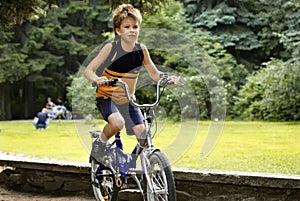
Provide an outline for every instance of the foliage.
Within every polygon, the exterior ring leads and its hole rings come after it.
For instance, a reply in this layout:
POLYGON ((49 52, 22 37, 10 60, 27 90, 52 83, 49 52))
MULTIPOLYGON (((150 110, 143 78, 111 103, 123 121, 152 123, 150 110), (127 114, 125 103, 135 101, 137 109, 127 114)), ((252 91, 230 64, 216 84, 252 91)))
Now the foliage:
MULTIPOLYGON (((217 115, 219 119, 224 117, 224 111, 227 107, 231 108, 233 104, 233 98, 237 93, 238 86, 241 84, 241 77, 245 77, 246 72, 242 65, 237 65, 233 58, 227 53, 222 48, 209 33, 201 30, 195 31, 184 19, 181 10, 181 4, 174 2, 169 4, 168 9, 164 9, 160 12, 154 15, 144 15, 144 19, 142 25, 142 32, 140 35, 140 41, 148 46, 152 47, 150 51, 152 57, 157 66, 163 71, 169 71, 165 67, 171 68, 177 72, 182 77, 182 81, 187 85, 183 88, 178 87, 166 91, 162 98, 161 103, 166 111, 167 116, 177 121, 183 118, 210 118, 217 115), (156 46, 163 44, 165 51, 158 50, 162 47, 156 46), (189 100, 183 97, 191 97, 189 100), (200 115, 196 113, 200 109, 200 115), (176 40, 177 46, 173 45, 176 40), (155 27, 152 31, 150 27, 155 27)), ((137 92, 138 101, 150 103, 153 98, 151 88, 144 87, 137 92)), ((81 107, 81 105, 86 104, 86 99, 82 99, 82 103, 73 101, 72 102, 73 107, 81 107)), ((73 88, 83 81, 80 77, 73 79, 72 86, 73 88)), ((152 83, 145 76, 141 75, 143 82, 152 83)), ((89 115, 91 111, 82 110, 84 115, 89 115)), ((91 96, 85 93, 84 97, 91 96)), ((94 102, 89 103, 94 105, 94 102)))
MULTIPOLYGON (((211 118, 212 114, 217 116, 226 115, 217 113, 225 110, 224 107, 230 107, 234 104, 232 98, 237 93, 237 89, 240 84, 240 80, 237 75, 244 76, 245 71, 241 65, 237 65, 233 58, 229 54, 228 55, 208 32, 194 31, 191 26, 184 21, 181 10, 181 4, 173 2, 169 4, 168 9, 164 9, 155 15, 149 15, 145 13, 142 28, 148 30, 140 35, 140 41, 150 46, 154 46, 161 43, 172 44, 172 37, 168 31, 172 31, 174 37, 180 35, 184 36, 178 46, 174 47, 172 45, 167 47, 167 50, 163 52, 157 49, 150 49, 151 55, 156 64, 172 68, 182 76, 182 80, 188 85, 183 89, 177 88, 167 91, 161 102, 164 106, 168 116, 175 120, 180 120, 182 112, 185 118, 199 118, 195 112, 199 109, 192 107, 195 105, 199 106, 201 118, 211 118), (157 40, 157 36, 152 32, 148 32, 150 27, 155 27, 154 31, 163 29, 168 30, 165 34, 160 35, 160 41, 157 40), (188 97, 195 97, 195 99, 186 99, 185 106, 181 108, 177 101, 179 97, 188 97), (220 85, 226 88, 227 96, 224 90, 218 86, 220 85), (193 51, 195 45, 201 48, 193 51), (212 107, 212 102, 216 105, 218 107, 212 107), (228 98, 227 102, 224 96, 228 98), (181 24, 180 28, 177 24, 181 24), (222 80, 225 80, 225 84, 222 80)), ((82 71, 76 76, 72 76, 70 88, 68 86, 68 98, 72 103, 73 110, 80 111, 83 116, 93 113, 94 103, 94 94, 93 89, 89 90, 79 90, 90 84, 82 78, 82 71)), ((147 89, 138 90, 138 97, 141 102, 148 102, 153 98, 147 89)), ((102 46, 97 46, 83 63, 84 68, 102 46)), ((143 76, 142 80, 146 80, 143 76)))
MULTIPOLYGON (((19 0, 12 0, 8 1, 4 0, 0 0, 0 11, 1 15, 0 18, 0 28, 6 30, 17 24, 21 25, 24 22, 29 21, 33 21, 39 19, 40 15, 47 15, 49 11, 53 8, 64 7, 71 3, 76 2, 73 0, 27 0, 23 1, 19 0)), ((155 13, 159 11, 163 7, 167 5, 170 0, 163 0, 165 1, 157 0, 144 0, 140 1, 124 0, 111 0, 107 1, 101 0, 102 1, 96 0, 87 0, 88 4, 92 6, 95 5, 102 5, 106 4, 112 9, 116 8, 119 5, 123 3, 129 3, 140 9, 142 13, 155 13)))
POLYGON ((84 68, 82 66, 81 70, 78 71, 76 75, 73 75, 68 78, 72 80, 70 86, 68 86, 67 91, 67 95, 68 99, 72 101, 72 110, 73 114, 79 118, 85 117, 89 115, 97 116, 97 110, 95 102, 95 94, 96 88, 91 86, 93 85, 83 76, 83 72, 82 72, 84 68))
MULTIPOLYGON (((158 12, 167 5, 171 1, 169 0, 142 0, 138 1, 132 0, 108 0, 107 3, 108 4, 109 4, 112 10, 124 3, 128 4, 132 4, 132 5, 137 8, 142 12, 140 13, 145 13, 154 14, 158 12)), ((93 0, 89 0, 91 1, 93 0)))
POLYGON ((260 43, 262 43, 264 47, 264 52, 268 55, 286 60, 292 57, 292 52, 299 47, 300 35, 299 29, 300 29, 299 21, 300 15, 300 5, 299 1, 295 0, 288 0, 290 1, 283 0, 275 1, 267 0, 262 1, 254 1, 254 9, 250 9, 255 15, 255 17, 259 23, 255 27, 257 30, 257 34, 260 38, 260 43), (282 33, 289 40, 298 41, 298 47, 294 45, 290 47, 289 46, 285 46, 284 42, 280 36, 282 33))
POLYGON ((191 107, 196 103, 184 103, 187 105, 183 108, 179 108, 179 105, 175 104, 178 97, 190 97, 189 101, 193 101, 194 96, 200 111, 200 117, 206 119, 216 115, 221 119, 225 107, 231 108, 234 100, 233 98, 237 93, 238 88, 243 82, 247 73, 245 69, 242 65, 238 65, 232 56, 227 53, 217 41, 209 32, 199 29, 194 29, 190 24, 186 23, 183 14, 181 4, 175 3, 171 3, 167 9, 155 15, 146 16, 142 27, 156 27, 152 33, 144 33, 140 37, 142 42, 146 44, 154 47, 162 43, 166 46, 166 50, 162 51, 156 50, 150 51, 155 63, 172 68, 181 75, 182 79, 186 86, 182 89, 179 88, 170 90, 166 97, 162 101, 167 108, 167 112, 169 112, 169 116, 175 120, 179 120, 181 112, 185 113, 184 116, 188 118, 195 117, 194 113, 196 108, 191 107), (155 33, 157 29, 166 29, 165 34, 160 32, 158 37, 155 33))
POLYGON ((300 61, 299 58, 283 62, 283 61, 274 59, 269 62, 265 63, 265 67, 257 72, 256 74, 248 78, 248 81, 244 87, 240 90, 235 109, 240 116, 245 119, 274 120, 279 121, 296 120, 300 120, 300 61))
MULTIPOLYGON (((299 50, 300 38, 300 32, 292 26, 296 23, 294 17, 300 13, 294 13, 295 10, 299 9, 300 4, 288 2, 283 4, 283 8, 288 10, 281 16, 285 18, 289 18, 290 23, 286 24, 286 28, 281 28, 282 30, 286 30, 281 33, 275 33, 274 36, 278 38, 280 42, 287 52, 282 57, 282 59, 272 59, 268 62, 265 62, 262 69, 255 73, 255 75, 249 76, 248 81, 244 87, 240 90, 236 105, 235 106, 235 111, 237 115, 244 119, 252 119, 284 121, 299 120, 300 116, 299 104, 300 98, 300 54, 299 50), (282 60, 286 58, 291 58, 286 61, 282 60)), ((271 28, 276 29, 275 27, 271 24, 271 28)), ((285 24, 277 25, 278 26, 282 26, 285 24)))
MULTIPOLYGON (((300 38, 299 26, 300 12, 299 13, 300 3, 296 0, 288 0, 290 1, 281 0, 277 1, 267 0, 258 1, 250 0, 227 1, 187 0, 184 3, 188 22, 192 24, 194 28, 202 28, 209 31, 216 36, 221 45, 236 57, 237 61, 245 65, 251 74, 252 71, 255 75, 251 76, 246 81, 242 75, 240 84, 247 83, 245 87, 240 91, 235 108, 232 112, 233 116, 249 119, 290 120, 299 119, 297 109, 295 109, 296 102, 299 92, 295 90, 289 96, 293 100, 283 98, 287 92, 283 90, 297 89, 295 84, 298 79, 299 44, 300 38), (256 73, 259 68, 264 68, 256 73), (269 81, 272 77, 273 81, 269 81)), ((236 99, 235 94, 231 99, 233 104, 236 99)), ((239 90, 240 85, 236 85, 239 90)))
POLYGON ((216 36, 220 43, 236 57, 238 61, 246 65, 251 71, 256 69, 263 62, 268 61, 270 57, 274 57, 286 59, 290 58, 291 54, 289 48, 283 48, 282 42, 277 35, 283 33, 286 35, 290 34, 291 38, 296 34, 299 42, 299 21, 300 17, 299 10, 300 6, 298 0, 278 0, 280 1, 266 0, 259 1, 251 0, 231 0, 227 1, 195 0, 185 0, 185 8, 187 16, 187 20, 195 27, 200 27, 210 31, 216 36))
MULTIPOLYGON (((288 118, 287 111, 277 110, 277 114, 272 116, 265 114, 268 103, 284 108, 289 108, 289 103, 284 103, 280 99, 280 106, 270 101, 262 101, 265 97, 258 100, 254 96, 263 96, 266 89, 253 84, 268 76, 277 80, 279 85, 268 89, 270 94, 292 87, 293 80, 297 81, 297 68, 293 68, 294 75, 288 73, 286 69, 293 65, 298 66, 300 33, 299 31, 300 7, 298 0, 279 1, 263 0, 259 1, 249 0, 226 1, 184 0, 184 13, 180 3, 169 0, 165 1, 154 0, 148 1, 100 1, 91 0, 87 1, 74 1, 36 0, 21 1, 12 1, 1 1, 1 21, 10 27, 18 21, 16 14, 22 15, 27 19, 36 19, 30 22, 25 20, 22 24, 4 32, 0 31, 0 89, 4 92, 0 94, 0 119, 23 118, 30 118, 44 105, 47 96, 66 98, 66 89, 70 90, 68 97, 69 104, 72 100, 74 92, 69 86, 77 81, 76 76, 68 77, 75 74, 91 51, 111 35, 111 9, 120 3, 131 3, 141 9, 144 17, 142 25, 142 29, 148 30, 154 27, 153 32, 141 33, 140 41, 151 47, 155 47, 165 42, 171 45, 162 50, 156 48, 150 49, 152 58, 156 64, 164 70, 168 67, 181 76, 186 86, 182 88, 167 90, 163 101, 168 115, 177 120, 181 119, 180 110, 184 111, 185 117, 194 117, 195 108, 191 107, 196 101, 199 106, 200 118, 210 118, 214 115, 223 116, 225 106, 230 117, 237 118, 243 113, 243 118, 253 118, 247 115, 253 114, 260 109, 255 118, 270 119, 297 119, 297 112, 288 118), (289 82, 281 82, 279 77, 274 76, 276 70, 262 70, 256 73, 259 68, 268 69, 276 69, 288 77, 289 82), (256 90, 246 92, 242 90, 237 97, 239 90, 248 80, 256 90), (194 97, 185 100, 186 107, 182 108, 178 103, 178 97, 194 97), (20 6, 24 2, 24 7, 17 13, 12 10, 20 6), (159 36, 154 31, 158 30, 167 30, 159 36), (255 75, 246 79, 249 72, 255 75), (248 70, 239 64, 244 64, 248 70), (181 44, 176 47, 172 44, 181 44), (180 33, 182 37, 176 38, 180 33), (235 101, 239 102, 234 106, 235 101), (285 85, 291 83, 289 87, 285 85), (6 6, 7 10, 3 11, 6 6)), ((142 101, 150 100, 148 89, 144 89, 138 92, 142 101)), ((90 94, 81 94, 85 97, 90 97, 90 94)), ((293 97, 298 97, 296 89, 293 97)), ((89 103, 94 105, 93 100, 89 103)), ((245 88, 250 87, 250 83, 245 88)), ((267 88, 267 83, 263 84, 267 88)))
POLYGON ((0 3, 0 14, 1 12, 0 19, 0 28, 3 29, 8 29, 12 26, 16 24, 21 24, 25 21, 30 20, 37 18, 39 14, 45 14, 49 8, 54 7, 58 5, 62 5, 64 1, 62 0, 27 0, 23 1, 19 0, 11 0, 9 1, 5 0, 1 0, 0 3))
MULTIPOLYGON (((3 32, 4 37, 0 40, 5 40, 4 47, 0 47, 0 51, 2 51, 0 63, 2 61, 0 73, 2 77, 0 82, 6 83, 8 82, 12 83, 11 92, 8 97, 14 97, 11 105, 18 104, 18 107, 14 107, 14 111, 20 115, 26 107, 25 114, 20 118, 30 118, 45 105, 46 97, 48 96, 56 98, 61 96, 65 100, 66 89, 69 84, 68 76, 77 72, 83 59, 87 56, 94 44, 102 40, 101 33, 109 29, 109 19, 107 15, 109 8, 103 5, 91 6, 87 6, 87 3, 73 1, 66 6, 49 10, 46 16, 40 16, 38 21, 35 21, 30 24, 26 23, 21 26, 14 26, 14 32, 3 32), (82 17, 78 21, 78 16, 82 17), (5 48, 10 46, 10 49, 5 48)), ((1 114, 0 119, 12 118, 5 114, 1 114)), ((71 107, 68 103, 66 107, 71 107)), ((10 109, 10 104, 6 106, 10 109)))
POLYGON ((249 12, 246 7, 246 3, 244 0, 232 1, 234 0, 226 1, 212 1, 208 0, 198 1, 185 1, 185 8, 188 22, 192 24, 196 28, 200 27, 210 31, 216 36, 218 40, 222 45, 233 53, 235 53, 234 55, 240 59, 240 62, 244 60, 244 59, 248 62, 255 63, 255 59, 254 61, 253 58, 244 58, 243 52, 253 51, 254 50, 256 51, 260 48, 262 48, 262 44, 259 43, 258 37, 252 27, 255 17, 253 13, 249 12), (238 55, 237 50, 239 53, 238 55))
POLYGON ((30 70, 26 68, 27 67, 21 65, 27 57, 27 55, 23 53, 18 53, 19 44, 15 43, 9 43, 9 42, 13 37, 13 32, 2 32, 0 31, 0 66, 1 66, 0 71, 0 84, 6 82, 12 83, 15 81, 20 79, 24 77, 30 73, 30 70))

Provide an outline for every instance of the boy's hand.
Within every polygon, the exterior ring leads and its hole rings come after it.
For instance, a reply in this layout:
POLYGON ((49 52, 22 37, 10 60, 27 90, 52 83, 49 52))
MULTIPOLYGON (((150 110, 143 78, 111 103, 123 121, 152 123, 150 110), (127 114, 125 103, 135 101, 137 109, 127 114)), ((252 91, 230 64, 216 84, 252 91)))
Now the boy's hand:
POLYGON ((96 82, 98 86, 103 86, 107 85, 107 81, 108 81, 107 77, 103 76, 99 77, 98 77, 95 82, 96 82))
POLYGON ((168 81, 168 86, 182 86, 185 85, 181 82, 180 81, 180 77, 178 76, 169 76, 168 81))

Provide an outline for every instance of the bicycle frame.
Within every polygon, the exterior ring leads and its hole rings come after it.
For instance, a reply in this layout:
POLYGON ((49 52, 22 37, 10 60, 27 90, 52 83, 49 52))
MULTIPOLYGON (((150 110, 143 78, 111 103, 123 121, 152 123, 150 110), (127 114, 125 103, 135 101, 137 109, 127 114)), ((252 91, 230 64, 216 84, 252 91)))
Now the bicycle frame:
MULTIPOLYGON (((148 158, 143 156, 150 154, 155 151, 154 147, 152 143, 152 135, 150 130, 151 126, 151 121, 148 115, 146 110, 143 111, 145 130, 146 136, 147 148, 141 146, 139 142, 136 145, 131 154, 127 154, 123 152, 123 144, 121 138, 120 133, 116 133, 114 142, 108 147, 109 151, 108 151, 112 157, 110 158, 110 162, 105 166, 100 166, 100 171, 109 168, 113 173, 109 175, 98 174, 97 177, 107 176, 111 176, 116 178, 118 177, 117 181, 118 186, 122 186, 123 182, 124 182, 126 177, 130 176, 134 176, 136 175, 129 171, 128 170, 136 168, 136 163, 138 156, 142 153, 141 159, 142 161, 142 170, 145 172, 146 168, 144 159, 148 158)), ((94 134, 93 137, 96 138, 99 136, 94 134)))

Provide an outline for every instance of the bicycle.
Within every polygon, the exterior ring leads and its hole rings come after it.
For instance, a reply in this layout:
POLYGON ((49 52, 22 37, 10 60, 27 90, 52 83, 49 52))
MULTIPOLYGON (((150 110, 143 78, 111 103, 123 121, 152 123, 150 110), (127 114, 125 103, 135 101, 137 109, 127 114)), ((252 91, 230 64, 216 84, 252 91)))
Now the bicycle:
MULTIPOLYGON (((105 164, 99 163, 92 158, 90 158, 91 166, 91 176, 93 192, 97 201, 116 201, 120 190, 126 189, 127 179, 128 177, 132 177, 137 185, 144 201, 176 201, 176 191, 174 178, 168 158, 159 149, 155 149, 152 140, 152 134, 150 129, 154 118, 154 108, 159 104, 160 98, 165 88, 168 84, 168 74, 163 74, 161 78, 157 83, 156 88, 156 101, 151 104, 139 104, 131 98, 127 84, 123 81, 119 79, 113 79, 105 82, 111 86, 119 86, 123 87, 130 104, 141 109, 144 118, 145 132, 144 138, 137 143, 131 154, 123 153, 123 146, 119 132, 115 136, 115 140, 108 147, 107 155, 105 158, 105 164), (137 157, 140 157, 142 172, 136 169, 137 157), (160 89, 162 85, 163 90, 160 89)), ((93 139, 98 137, 101 133, 101 130, 92 130, 94 131, 89 131, 93 139)))
POLYGON ((62 118, 67 120, 71 120, 73 117, 72 113, 68 110, 67 109, 65 106, 62 106, 58 105, 60 106, 55 106, 47 110, 49 111, 47 112, 50 119, 62 119, 62 118))

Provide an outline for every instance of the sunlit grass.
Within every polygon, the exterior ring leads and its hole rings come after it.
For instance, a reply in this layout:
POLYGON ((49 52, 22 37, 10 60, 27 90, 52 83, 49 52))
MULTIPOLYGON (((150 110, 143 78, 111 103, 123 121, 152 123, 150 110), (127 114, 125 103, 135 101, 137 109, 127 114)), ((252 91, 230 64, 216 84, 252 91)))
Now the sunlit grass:
POLYGON ((31 122, 0 122, 0 150, 7 152, 18 154, 23 154, 35 157, 48 158, 54 158, 62 160, 77 161, 86 161, 88 157, 87 153, 80 142, 80 140, 77 136, 75 128, 74 123, 66 122, 51 122, 49 128, 45 131, 35 131, 35 130, 31 122))
MULTIPOLYGON (((240 171, 263 172, 290 174, 300 174, 300 122, 288 123, 252 122, 225 122, 224 128, 221 136, 217 144, 212 150, 210 155, 200 161, 200 153, 211 122, 186 122, 182 123, 160 122, 159 121, 155 138, 153 140, 155 147, 160 149, 167 154, 173 167, 178 167, 201 169, 215 169, 240 171)), ((35 131, 32 122, 0 122, 0 151, 18 154, 23 154, 35 157, 46 158, 53 158, 61 160, 87 162, 91 145, 91 140, 88 133, 88 130, 101 128, 103 126, 98 122, 89 123, 72 121, 71 122, 61 121, 52 121, 46 132, 42 131, 35 131)), ((135 137, 122 134, 125 152, 131 152, 136 143, 135 137)), ((212 139, 216 136, 208 136, 212 139)))
MULTIPOLYGON (((251 122, 226 122, 223 133, 217 145, 209 157, 199 161, 199 154, 194 151, 200 149, 199 143, 194 143, 192 147, 182 159, 175 164, 177 166, 185 166, 193 168, 210 169, 217 169, 243 171, 262 172, 293 174, 300 174, 300 123, 273 123, 251 122)), ((194 142, 201 142, 198 139, 194 142)))

